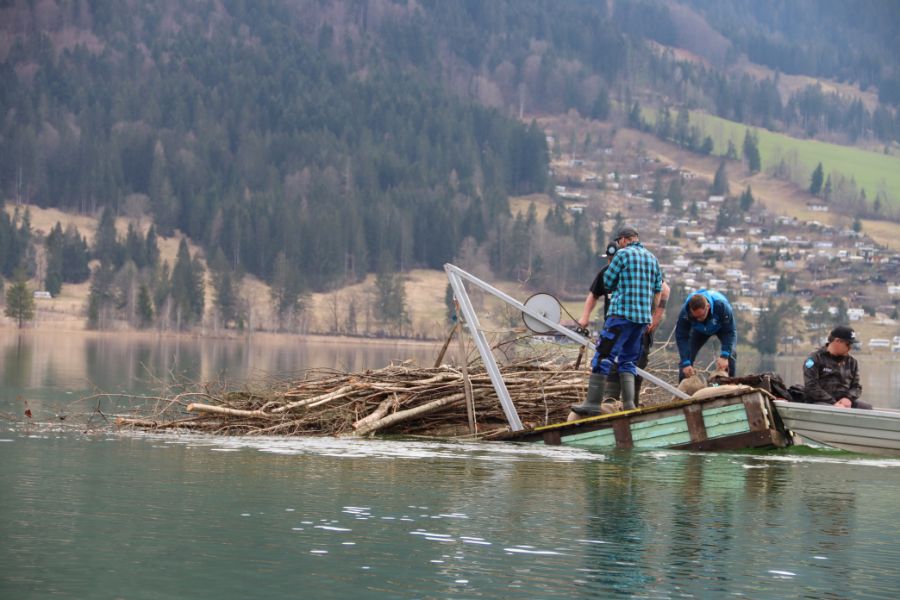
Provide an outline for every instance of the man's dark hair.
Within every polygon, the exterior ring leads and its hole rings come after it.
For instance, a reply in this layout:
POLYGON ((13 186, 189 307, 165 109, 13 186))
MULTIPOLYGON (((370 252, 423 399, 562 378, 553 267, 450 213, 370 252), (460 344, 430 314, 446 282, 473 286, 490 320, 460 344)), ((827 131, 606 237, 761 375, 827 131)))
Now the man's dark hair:
POLYGON ((707 307, 707 300, 703 295, 699 294, 695 294, 689 299, 688 306, 691 311, 697 310, 703 308, 707 307))

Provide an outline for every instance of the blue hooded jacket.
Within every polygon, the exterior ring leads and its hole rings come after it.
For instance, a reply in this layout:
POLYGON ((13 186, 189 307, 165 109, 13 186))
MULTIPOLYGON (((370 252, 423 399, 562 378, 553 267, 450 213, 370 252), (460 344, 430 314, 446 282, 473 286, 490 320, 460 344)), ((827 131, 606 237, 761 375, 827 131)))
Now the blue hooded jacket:
POLYGON ((690 338, 692 329, 705 336, 711 336, 715 335, 720 339, 721 345, 720 357, 729 358, 734 351, 736 343, 736 325, 731 305, 725 296, 719 292, 701 289, 689 295, 680 312, 676 326, 675 336, 680 358, 680 366, 692 365, 690 349, 690 338), (690 314, 688 306, 691 297, 699 294, 706 298, 710 306, 710 310, 705 321, 701 322, 694 319, 690 314))

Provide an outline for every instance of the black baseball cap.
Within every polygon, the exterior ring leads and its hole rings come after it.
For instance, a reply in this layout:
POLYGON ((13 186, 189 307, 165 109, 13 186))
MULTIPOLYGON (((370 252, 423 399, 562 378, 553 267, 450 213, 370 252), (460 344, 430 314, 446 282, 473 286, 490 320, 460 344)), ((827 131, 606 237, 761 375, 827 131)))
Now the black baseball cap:
POLYGON ((638 231, 631 227, 622 227, 617 234, 615 239, 618 240, 624 238, 639 237, 638 231))
POLYGON ((854 330, 848 326, 841 325, 834 328, 831 332, 829 336, 830 339, 840 339, 852 344, 857 341, 854 330))

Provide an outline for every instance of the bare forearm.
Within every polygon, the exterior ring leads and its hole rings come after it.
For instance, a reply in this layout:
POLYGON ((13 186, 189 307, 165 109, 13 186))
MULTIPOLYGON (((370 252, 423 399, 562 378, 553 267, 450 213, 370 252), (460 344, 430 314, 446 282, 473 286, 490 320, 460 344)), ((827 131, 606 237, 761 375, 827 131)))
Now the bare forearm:
POLYGON ((652 308, 652 320, 649 329, 650 332, 654 331, 661 323, 664 317, 670 293, 670 287, 664 282, 663 282, 661 291, 655 295, 652 308))
POLYGON ((578 320, 578 322, 582 327, 586 327, 590 320, 590 316, 597 304, 597 298, 592 293, 588 293, 584 303, 583 311, 581 316, 578 320))

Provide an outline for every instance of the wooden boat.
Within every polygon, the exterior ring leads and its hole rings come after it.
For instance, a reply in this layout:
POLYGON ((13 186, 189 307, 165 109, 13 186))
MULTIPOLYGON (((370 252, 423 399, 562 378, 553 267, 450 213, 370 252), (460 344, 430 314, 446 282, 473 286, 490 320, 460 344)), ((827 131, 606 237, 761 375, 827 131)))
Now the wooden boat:
POLYGON ((770 397, 760 390, 744 386, 723 386, 721 392, 712 387, 705 390, 704 397, 694 397, 665 404, 534 428, 508 434, 503 439, 599 449, 653 449, 728 450, 754 448, 783 447, 791 443, 774 411, 770 397))
POLYGON ((832 406, 800 403, 779 400, 774 403, 776 409, 786 428, 799 435, 812 441, 848 451, 900 457, 900 411, 879 409, 869 410, 837 408, 832 406))

